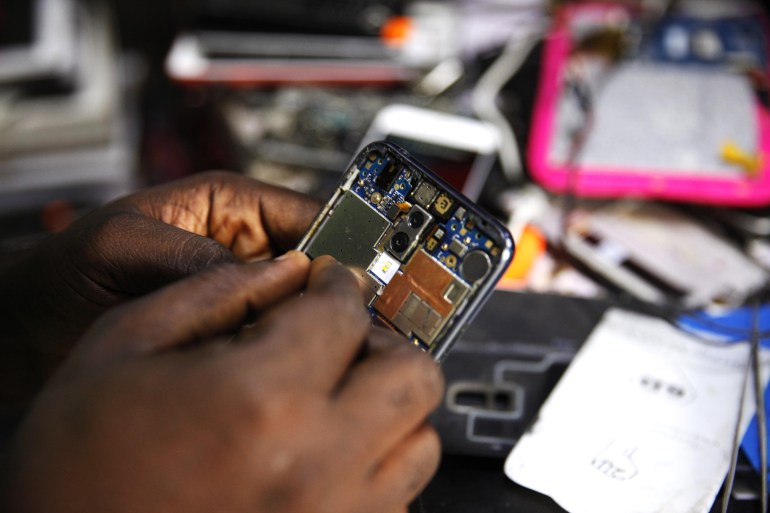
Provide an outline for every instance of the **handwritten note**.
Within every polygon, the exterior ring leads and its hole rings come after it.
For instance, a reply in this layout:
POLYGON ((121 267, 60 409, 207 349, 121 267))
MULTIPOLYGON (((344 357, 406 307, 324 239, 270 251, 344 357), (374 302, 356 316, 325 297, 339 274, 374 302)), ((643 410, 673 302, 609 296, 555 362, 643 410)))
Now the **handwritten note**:
MULTIPOLYGON (((610 310, 596 328, 542 408, 535 424, 513 449, 505 464, 505 473, 517 483, 548 495, 571 513, 707 513, 714 501, 728 469, 732 443, 749 351, 746 344, 723 345, 704 342, 684 333, 662 320, 619 310, 610 310)), ((753 414, 753 396, 747 391, 742 431, 753 414)), ((763 350, 763 364, 767 369, 770 355, 763 350)))

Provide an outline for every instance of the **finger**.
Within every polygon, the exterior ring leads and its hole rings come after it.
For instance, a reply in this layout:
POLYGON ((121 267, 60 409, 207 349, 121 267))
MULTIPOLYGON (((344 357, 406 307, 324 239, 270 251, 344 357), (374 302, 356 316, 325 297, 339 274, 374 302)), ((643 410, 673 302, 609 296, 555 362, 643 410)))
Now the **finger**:
POLYGON ((296 247, 300 240, 322 206, 323 202, 317 199, 291 191, 274 187, 269 187, 263 196, 262 211, 265 229, 274 245, 280 250, 296 247))
POLYGON ((322 204, 316 199, 282 188, 268 185, 234 173, 222 172, 211 172, 198 175, 139 193, 121 202, 122 207, 128 206, 156 219, 199 235, 212 238, 230 250, 241 260, 251 260, 270 257, 296 246, 322 204))
POLYGON ((91 362, 117 358, 129 354, 155 352, 184 345, 234 331, 244 322, 250 312, 261 310, 301 290, 307 279, 310 263, 306 256, 298 252, 291 252, 283 258, 254 264, 221 266, 166 287, 142 299, 129 303, 110 312, 99 319, 76 349, 76 355, 91 362))
MULTIPOLYGON (((83 233, 71 238, 74 245, 83 240, 92 240, 93 244, 85 249, 75 248, 70 252, 63 252, 63 258, 71 257, 85 260, 72 264, 87 265, 106 275, 97 282, 106 283, 126 296, 140 295, 215 265, 237 261, 234 255, 226 248, 215 240, 201 236, 138 213, 121 213, 104 216, 96 222, 87 222, 75 228, 83 233)), ((105 290, 106 294, 111 294, 113 290, 105 290)))
POLYGON ((391 451, 375 470, 370 481, 368 499, 379 507, 370 509, 378 511, 393 511, 407 508, 403 505, 411 503, 427 485, 435 474, 438 468, 441 453, 440 440, 434 429, 429 424, 422 424, 391 451))
POLYGON ((374 330, 370 336, 372 351, 366 358, 354 366, 339 392, 337 399, 338 412, 360 441, 359 449, 375 461, 387 453, 407 434, 414 430, 440 402, 443 392, 443 379, 437 365, 427 354, 419 351, 398 335, 381 330, 374 330))
POLYGON ((277 307, 266 314, 253 328, 240 337, 245 355, 238 354, 233 357, 249 362, 249 357, 263 360, 269 358, 271 371, 292 381, 327 393, 336 387, 363 344, 370 327, 370 318, 363 304, 356 279, 349 270, 330 257, 322 256, 312 262, 306 290, 302 296, 277 307), (260 344, 248 344, 258 339, 260 344))

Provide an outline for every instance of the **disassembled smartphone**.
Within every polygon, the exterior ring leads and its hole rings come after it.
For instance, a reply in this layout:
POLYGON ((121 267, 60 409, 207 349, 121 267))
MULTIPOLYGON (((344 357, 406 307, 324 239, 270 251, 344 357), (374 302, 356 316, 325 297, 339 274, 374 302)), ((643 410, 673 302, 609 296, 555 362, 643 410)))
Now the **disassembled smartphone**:
POLYGON ((329 254, 358 273, 367 287, 366 303, 375 323, 389 327, 405 336, 440 362, 475 315, 512 259, 514 248, 512 238, 503 225, 448 185, 395 144, 380 141, 366 146, 344 174, 339 186, 309 228, 298 248, 312 258, 329 254))

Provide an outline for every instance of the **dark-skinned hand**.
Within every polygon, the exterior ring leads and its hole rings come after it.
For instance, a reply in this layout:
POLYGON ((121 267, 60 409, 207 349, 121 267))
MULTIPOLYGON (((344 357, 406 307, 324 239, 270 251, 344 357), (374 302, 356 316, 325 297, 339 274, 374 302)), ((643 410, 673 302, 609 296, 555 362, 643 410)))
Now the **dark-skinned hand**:
POLYGON ((7 511, 18 512, 174 512, 389 513, 403 510, 434 473, 439 455, 438 438, 424 420, 442 397, 442 376, 432 359, 392 332, 371 327, 354 276, 329 256, 310 261, 294 251, 281 259, 250 264, 228 264, 193 276, 109 311, 94 324, 40 394, 14 440, 6 470, 7 511), (256 313, 257 321, 241 331, 237 329, 256 313))
POLYGON ((95 318, 111 307, 217 264, 271 258, 295 246, 319 207, 319 203, 311 198, 283 189, 264 184, 233 173, 215 172, 202 174, 143 191, 91 212, 65 231, 46 240, 25 259, 0 275, 2 317, 0 327, 5 378, 0 387, 0 403, 25 402, 69 351, 95 318))

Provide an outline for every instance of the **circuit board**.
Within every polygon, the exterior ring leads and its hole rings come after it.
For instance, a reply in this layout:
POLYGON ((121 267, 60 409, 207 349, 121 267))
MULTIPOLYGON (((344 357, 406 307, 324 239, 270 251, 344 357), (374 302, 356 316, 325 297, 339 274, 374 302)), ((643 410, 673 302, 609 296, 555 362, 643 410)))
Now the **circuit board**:
POLYGON ((389 143, 374 143, 363 150, 343 177, 341 185, 311 226, 299 247, 312 258, 328 253, 355 271, 364 283, 367 294, 366 301, 374 320, 403 334, 422 349, 438 355, 446 352, 442 348, 456 337, 489 293, 512 257, 513 245, 507 230, 495 220, 415 161, 403 150, 389 143))

